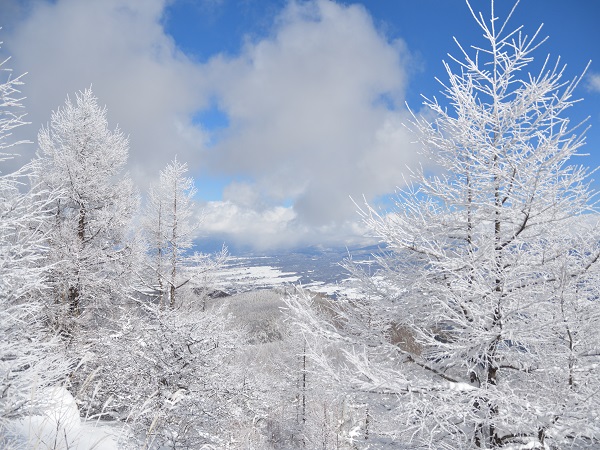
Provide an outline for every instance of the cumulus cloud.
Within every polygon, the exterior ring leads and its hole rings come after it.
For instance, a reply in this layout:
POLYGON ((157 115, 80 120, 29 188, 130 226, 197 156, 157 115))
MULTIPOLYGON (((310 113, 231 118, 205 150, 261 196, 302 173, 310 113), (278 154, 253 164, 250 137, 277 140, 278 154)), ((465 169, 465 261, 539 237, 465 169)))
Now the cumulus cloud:
POLYGON ((255 183, 241 182, 232 182, 224 188, 222 201, 211 201, 201 205, 199 211, 199 238, 208 237, 212 243, 221 241, 240 248, 251 248, 255 250, 270 251, 285 248, 295 248, 314 245, 329 246, 357 246, 373 244, 375 240, 365 237, 366 230, 361 223, 355 220, 338 219, 329 224, 313 225, 301 220, 294 206, 273 204, 268 201, 268 194, 259 191, 255 183))
POLYGON ((378 32, 367 12, 361 6, 343 6, 326 0, 306 3, 291 3, 281 15, 271 37, 247 44, 242 54, 235 58, 217 57, 208 63, 207 74, 218 94, 218 105, 229 117, 231 126, 217 145, 212 162, 219 170, 246 173, 256 180, 257 188, 276 201, 291 199, 298 220, 308 225, 319 226, 340 222, 354 216, 354 207, 348 196, 372 198, 380 193, 394 191, 406 166, 417 159, 410 140, 400 123, 403 118, 394 107, 402 103, 407 78, 404 68, 411 60, 402 41, 391 42, 378 32))
MULTIPOLYGON (((198 90, 198 68, 185 55, 178 51, 173 41, 165 32, 160 23, 166 0, 91 0, 83 2, 78 0, 60 0, 52 3, 36 2, 31 4, 29 14, 20 25, 9 30, 5 40, 7 51, 13 56, 11 63, 17 73, 28 72, 24 91, 27 97, 25 104, 32 125, 26 131, 34 142, 39 127, 49 121, 50 112, 63 104, 67 95, 92 86, 101 104, 108 105, 108 117, 112 127, 118 125, 131 139, 130 168, 136 180, 143 186, 176 155, 196 167, 198 149, 202 147, 205 134, 191 123, 192 114, 203 105, 204 94, 198 90)), ((24 149, 30 157, 35 148, 24 149)))
MULTIPOLYGON (((391 41, 377 29, 367 11, 359 5, 346 6, 327 0, 288 3, 266 36, 248 38, 239 55, 215 55, 206 62, 196 61, 179 50, 162 25, 169 0, 87 0, 28 1, 25 8, 10 0, 5 8, 17 24, 8 28, 3 38, 16 73, 28 72, 25 89, 27 110, 31 124, 25 137, 35 141, 37 130, 50 119, 50 112, 63 104, 66 96, 91 86, 102 104, 107 104, 110 126, 118 125, 131 138, 130 170, 142 191, 172 157, 188 162, 192 173, 211 173, 211 178, 244 179, 225 186, 222 199, 206 203, 203 232, 264 248, 320 243, 348 243, 362 232, 356 222, 355 207, 348 197, 373 199, 396 188, 407 165, 412 165, 417 159, 410 137, 400 123, 405 120, 401 107, 407 83, 407 68, 412 64, 410 54, 401 40, 391 41), (228 119, 218 133, 193 122, 198 112, 215 107, 228 119)), ((27 159, 35 152, 34 144, 25 151, 27 159)), ((202 193, 202 178, 196 183, 202 193)))
POLYGON ((212 201, 202 205, 201 224, 199 230, 199 239, 207 237, 214 241, 222 241, 241 248, 250 248, 260 251, 269 251, 288 248, 295 248, 307 246, 358 246, 372 244, 373 240, 365 237, 365 230, 359 222, 349 220, 329 225, 310 226, 298 220, 298 216, 292 207, 274 206, 257 209, 228 200, 226 201, 212 201))

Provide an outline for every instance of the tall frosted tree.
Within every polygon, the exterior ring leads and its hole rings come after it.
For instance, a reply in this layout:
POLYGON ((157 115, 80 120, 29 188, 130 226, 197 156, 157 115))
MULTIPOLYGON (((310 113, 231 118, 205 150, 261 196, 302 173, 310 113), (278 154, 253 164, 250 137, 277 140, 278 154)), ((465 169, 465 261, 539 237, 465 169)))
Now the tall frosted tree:
POLYGON ((348 265, 363 282, 365 301, 340 301, 336 323, 327 325, 313 312, 307 295, 290 299, 307 332, 321 334, 346 349, 346 364, 328 366, 346 385, 369 395, 373 405, 380 404, 383 394, 397 399, 391 413, 381 415, 392 422, 388 435, 411 448, 594 448, 600 446, 600 327, 599 231, 588 169, 572 162, 584 141, 584 128, 572 124, 564 113, 578 101, 573 95, 580 79, 563 80, 564 66, 546 57, 535 73, 526 73, 541 42, 538 29, 530 38, 519 28, 510 32, 506 22, 498 21, 492 0, 490 20, 468 6, 487 44, 469 49, 458 45, 462 56, 444 64, 449 78, 442 91, 445 102, 425 99, 425 116, 415 116, 411 126, 426 153, 440 170, 434 177, 418 171, 410 187, 399 192, 395 210, 385 215, 366 204, 361 213, 372 235, 379 238, 387 250, 376 258, 380 268, 374 276, 363 273, 357 265, 348 265))
POLYGON ((106 108, 100 107, 92 91, 88 89, 77 94, 74 102, 67 98, 65 105, 52 113, 51 122, 39 132, 40 166, 39 177, 47 186, 60 192, 60 197, 53 203, 53 217, 49 223, 50 235, 51 259, 54 263, 51 281, 55 291, 55 302, 67 305, 70 316, 77 316, 84 310, 114 300, 114 295, 125 286, 131 251, 126 242, 126 234, 137 203, 131 182, 124 170, 128 155, 128 140, 118 128, 113 131, 108 128, 106 108))

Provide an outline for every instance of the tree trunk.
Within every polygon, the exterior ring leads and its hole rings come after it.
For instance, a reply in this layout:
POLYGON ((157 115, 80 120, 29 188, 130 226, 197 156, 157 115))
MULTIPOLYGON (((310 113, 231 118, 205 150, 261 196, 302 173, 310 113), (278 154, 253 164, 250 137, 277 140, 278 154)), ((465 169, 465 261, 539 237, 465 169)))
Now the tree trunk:
MULTIPOLYGON (((70 286, 69 289, 68 294, 69 314, 74 317, 79 316, 80 312, 80 293, 79 270, 78 266, 76 275, 77 281, 76 286, 70 286)), ((79 253, 83 250, 85 235, 86 211, 84 207, 80 205, 78 222, 77 233, 78 240, 77 251, 79 253)))

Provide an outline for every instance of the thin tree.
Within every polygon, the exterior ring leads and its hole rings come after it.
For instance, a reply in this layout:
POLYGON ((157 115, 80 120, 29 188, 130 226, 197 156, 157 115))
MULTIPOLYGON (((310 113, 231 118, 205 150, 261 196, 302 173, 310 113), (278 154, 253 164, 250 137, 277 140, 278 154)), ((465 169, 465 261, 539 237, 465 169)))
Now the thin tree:
POLYGON ((397 407, 385 418, 397 426, 388 435, 412 448, 497 448, 523 446, 530 448, 599 447, 600 423, 597 419, 600 390, 600 336, 599 229, 593 197, 588 168, 570 163, 584 143, 584 130, 563 115, 578 101, 573 96, 580 79, 563 80, 564 66, 546 57, 535 74, 526 73, 541 42, 539 28, 531 37, 506 27, 514 8, 503 23, 496 16, 492 0, 490 21, 468 6, 487 43, 470 49, 458 45, 462 56, 444 64, 449 79, 441 91, 448 103, 425 99, 426 117, 415 116, 411 126, 423 147, 440 171, 434 177, 418 171, 410 187, 399 192, 395 210, 384 215, 367 204, 360 212, 371 231, 387 248, 377 259, 380 269, 373 277, 363 273, 357 265, 349 264, 369 296, 369 324, 360 302, 338 301, 341 326, 327 326, 310 311, 307 299, 298 296, 289 303, 304 318, 303 327, 345 347, 346 365, 332 367, 348 386, 365 392, 397 395, 397 407))
POLYGON ((149 246, 150 265, 153 279, 151 283, 152 288, 158 295, 160 308, 164 304, 166 296, 170 309, 175 307, 178 290, 200 275, 212 271, 223 263, 226 256, 225 249, 213 258, 196 253, 188 256, 188 250, 192 247, 199 221, 194 199, 196 192, 193 178, 186 176, 188 169, 187 164, 174 159, 160 174, 158 183, 150 189, 144 223, 149 246))

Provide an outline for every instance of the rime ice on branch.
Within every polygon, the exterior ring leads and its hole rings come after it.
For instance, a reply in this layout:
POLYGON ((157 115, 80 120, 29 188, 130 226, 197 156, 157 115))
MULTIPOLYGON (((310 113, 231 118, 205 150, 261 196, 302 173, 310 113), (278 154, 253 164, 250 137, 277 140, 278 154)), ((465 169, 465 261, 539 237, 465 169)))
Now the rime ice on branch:
POLYGON ((377 258, 382 269, 372 277, 350 263, 349 268, 362 279, 367 301, 341 302, 337 327, 327 326, 310 309, 310 300, 304 295, 291 300, 292 307, 303 319, 303 328, 345 346, 347 367, 329 367, 345 384, 363 392, 399 395, 396 408, 379 418, 390 422, 391 437, 419 448, 499 448, 524 444, 531 448, 600 446, 600 423, 597 419, 600 387, 600 329, 599 228, 592 191, 589 185, 589 170, 571 161, 585 141, 582 124, 573 125, 564 114, 578 101, 573 95, 580 78, 564 81, 562 62, 546 59, 537 73, 526 74, 540 43, 539 29, 530 37, 520 28, 510 32, 507 23, 495 17, 493 1, 490 21, 469 7, 486 41, 485 47, 459 48, 461 57, 444 64, 449 81, 443 84, 444 104, 425 98, 425 116, 415 115, 411 127, 426 153, 440 169, 436 176, 415 172, 412 187, 399 192, 395 210, 385 215, 366 204, 360 212, 372 235, 381 239, 388 251, 377 258))
POLYGON ((118 128, 112 132, 108 127, 106 108, 100 108, 92 91, 88 89, 77 94, 74 102, 67 98, 64 106, 53 112, 49 126, 42 128, 38 137, 40 152, 39 177, 47 186, 60 191, 60 198, 54 202, 54 219, 48 222, 50 233, 51 258, 53 262, 52 281, 56 303, 65 305, 69 316, 76 317, 86 309, 110 304, 127 289, 127 267, 130 263, 131 250, 126 243, 126 233, 137 205, 131 181, 123 172, 128 156, 128 140, 118 128))
MULTIPOLYGON (((44 219, 49 216, 51 199, 55 199, 55 193, 34 188, 22 193, 28 185, 33 167, 29 164, 10 174, 0 165, 0 448, 11 448, 11 430, 16 422, 27 416, 38 412, 45 399, 38 395, 45 387, 53 385, 66 375, 68 368, 64 358, 57 352, 56 341, 44 327, 43 305, 40 299, 47 291, 46 277, 48 268, 44 261, 46 249, 43 228, 44 219)), ((12 130, 25 124, 20 95, 21 76, 12 78, 5 61, 0 62, 0 164, 12 156, 2 152, 22 142, 14 141, 11 135, 12 130)))

